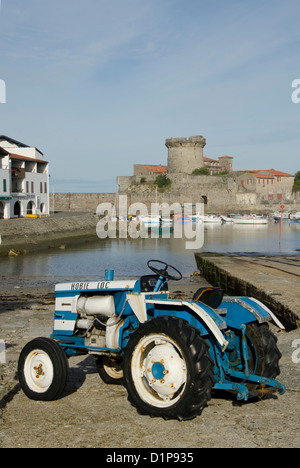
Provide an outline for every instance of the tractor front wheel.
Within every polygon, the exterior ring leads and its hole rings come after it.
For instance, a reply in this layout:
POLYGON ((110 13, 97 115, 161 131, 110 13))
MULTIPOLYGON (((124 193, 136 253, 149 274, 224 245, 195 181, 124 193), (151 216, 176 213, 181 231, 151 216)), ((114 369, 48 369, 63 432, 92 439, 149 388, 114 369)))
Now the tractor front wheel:
POLYGON ((170 419, 186 420, 191 419, 200 414, 211 397, 211 391, 214 384, 213 371, 213 363, 210 357, 208 345, 196 329, 183 320, 175 317, 163 316, 144 322, 131 336, 125 351, 124 362, 124 382, 128 392, 128 398, 132 405, 138 409, 138 413, 170 419))
POLYGON ((37 338, 28 343, 21 352, 18 364, 18 374, 21 387, 24 392, 30 399, 44 401, 50 401, 58 399, 63 392, 67 383, 69 371, 68 361, 65 353, 58 343, 53 340, 46 338, 37 338))

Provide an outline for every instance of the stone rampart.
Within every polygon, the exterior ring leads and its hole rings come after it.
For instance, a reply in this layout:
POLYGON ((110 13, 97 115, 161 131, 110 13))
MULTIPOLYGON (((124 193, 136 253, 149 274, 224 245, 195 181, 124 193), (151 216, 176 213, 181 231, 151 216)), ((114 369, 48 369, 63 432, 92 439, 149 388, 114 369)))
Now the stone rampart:
MULTIPOLYGON (((99 204, 104 203, 112 203, 117 209, 119 201, 119 195, 127 195, 127 206, 136 203, 144 203, 150 211, 151 203, 166 203, 170 204, 178 203, 182 206, 185 202, 194 204, 203 202, 202 195, 207 197, 208 203, 205 207, 205 212, 210 213, 228 213, 232 212, 241 213, 249 213, 253 212, 262 213, 268 213, 279 210, 281 202, 275 200, 271 201, 267 200, 262 202, 257 194, 253 193, 245 193, 237 192, 234 180, 230 178, 213 176, 190 176, 186 174, 182 176, 181 184, 176 174, 170 177, 172 180, 172 189, 169 191, 161 192, 149 184, 132 185, 130 190, 120 192, 119 194, 113 193, 72 193, 60 194, 58 193, 54 195, 54 211, 71 211, 95 213, 99 204)), ((284 202, 286 210, 291 210, 296 211, 300 210, 300 200, 293 199, 289 201, 284 202)), ((50 205, 51 213, 53 210, 53 199, 50 198, 50 205)))
POLYGON ((56 211, 75 211, 79 212, 82 211, 91 212, 95 213, 98 205, 106 202, 115 204, 117 195, 116 193, 56 193, 53 201, 53 195, 50 196, 50 208, 51 212, 56 211))

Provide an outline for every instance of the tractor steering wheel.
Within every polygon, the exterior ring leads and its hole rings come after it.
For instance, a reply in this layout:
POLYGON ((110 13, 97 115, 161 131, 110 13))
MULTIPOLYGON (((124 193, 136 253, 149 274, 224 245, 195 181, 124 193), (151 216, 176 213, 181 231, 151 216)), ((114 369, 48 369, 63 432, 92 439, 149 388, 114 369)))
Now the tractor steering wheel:
POLYGON ((147 265, 152 271, 160 276, 170 280, 178 281, 182 279, 182 275, 181 272, 174 267, 162 261, 158 260, 148 260, 147 265), (152 262, 158 263, 164 267, 163 269, 159 269, 159 268, 152 265, 152 262), (168 271, 167 273, 168 268, 171 268, 176 274, 171 275, 168 271))

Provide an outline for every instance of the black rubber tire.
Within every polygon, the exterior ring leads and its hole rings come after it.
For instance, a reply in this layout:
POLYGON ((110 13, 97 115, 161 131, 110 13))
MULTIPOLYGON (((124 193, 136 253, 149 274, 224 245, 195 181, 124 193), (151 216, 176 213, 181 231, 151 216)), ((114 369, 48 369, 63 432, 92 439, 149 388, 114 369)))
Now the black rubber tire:
MULTIPOLYGON (((247 325, 246 334, 248 341, 248 348, 251 358, 249 366, 250 372, 263 377, 274 379, 280 374, 279 361, 281 357, 281 354, 277 346, 277 337, 271 332, 267 323, 261 324, 255 322, 247 325)), ((253 389, 259 385, 249 384, 249 388, 253 389)))
MULTIPOLYGON (((139 327, 131 336, 125 351, 123 368, 124 372, 124 383, 128 392, 128 399, 140 414, 149 415, 153 417, 161 417, 165 419, 189 420, 201 414, 207 403, 211 398, 211 391, 214 384, 213 369, 213 362, 209 353, 209 346, 196 329, 180 318, 166 316, 162 316, 143 323, 139 327), (161 407, 151 404, 142 397, 137 389, 132 373, 132 358, 134 351, 139 349, 139 345, 145 338, 150 340, 152 335, 159 335, 173 341, 179 347, 176 350, 179 356, 184 358, 186 365, 186 381, 181 391, 175 393, 181 397, 176 396, 175 403, 167 407, 161 407)), ((145 392, 153 392, 146 383, 145 385, 145 392)), ((146 378, 141 377, 142 387, 146 378)))
POLYGON ((121 366, 122 364, 120 360, 114 360, 106 356, 96 356, 96 359, 95 359, 98 372, 100 377, 105 384, 122 385, 123 383, 123 371, 121 366))
POLYGON ((69 370, 68 360, 64 351, 58 343, 51 339, 41 337, 43 338, 37 338, 28 343, 23 349, 20 355, 18 363, 18 375, 20 384, 22 389, 29 399, 40 401, 52 401, 58 399, 62 394, 66 386, 68 380, 69 370), (46 390, 40 392, 35 390, 31 380, 25 369, 27 360, 36 351, 42 351, 49 359, 53 368, 51 382, 46 390))

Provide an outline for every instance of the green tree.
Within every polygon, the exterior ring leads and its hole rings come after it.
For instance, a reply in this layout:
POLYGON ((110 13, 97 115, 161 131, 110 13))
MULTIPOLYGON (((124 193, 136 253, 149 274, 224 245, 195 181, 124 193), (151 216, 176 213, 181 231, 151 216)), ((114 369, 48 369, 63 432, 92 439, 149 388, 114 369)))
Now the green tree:
POLYGON ((294 183, 293 188, 293 192, 295 192, 300 191, 300 171, 298 171, 295 175, 294 183))
POLYGON ((192 173, 192 175, 210 175, 209 169, 206 167, 200 167, 202 168, 195 169, 192 173))
POLYGON ((168 189, 171 185, 171 181, 167 176, 166 174, 161 174, 157 176, 154 182, 154 185, 157 185, 159 189, 164 190, 168 189))

